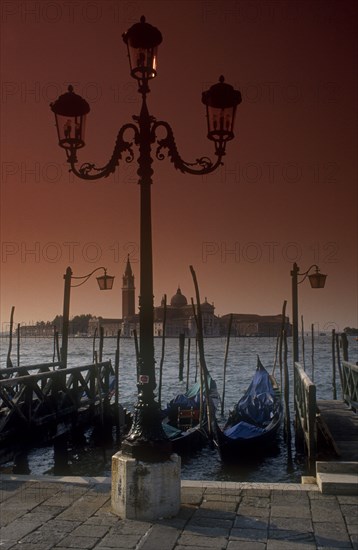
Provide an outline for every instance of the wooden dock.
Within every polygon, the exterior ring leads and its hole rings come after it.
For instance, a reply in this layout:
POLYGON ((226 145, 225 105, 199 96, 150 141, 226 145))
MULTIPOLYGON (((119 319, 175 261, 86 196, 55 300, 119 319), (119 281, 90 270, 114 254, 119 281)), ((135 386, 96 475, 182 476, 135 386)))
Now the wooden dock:
POLYGON ((321 421, 328 431, 332 439, 332 443, 338 454, 337 458, 342 461, 353 462, 358 461, 358 414, 353 411, 344 401, 334 400, 328 400, 322 401, 318 400, 317 403, 318 412, 321 418, 321 421))
POLYGON ((343 360, 340 371, 343 400, 316 400, 316 385, 312 382, 303 368, 298 362, 294 364, 294 389, 295 411, 296 443, 301 444, 307 454, 310 471, 314 471, 316 459, 323 455, 342 462, 358 462, 358 366, 343 360))
POLYGON ((98 419, 103 426, 108 425, 108 419, 116 421, 117 407, 114 418, 111 403, 111 395, 116 393, 116 403, 118 408, 118 386, 114 370, 110 361, 77 366, 63 369, 60 362, 0 369, 0 433, 1 453, 31 440, 51 440, 69 431, 75 427, 93 424, 98 419))

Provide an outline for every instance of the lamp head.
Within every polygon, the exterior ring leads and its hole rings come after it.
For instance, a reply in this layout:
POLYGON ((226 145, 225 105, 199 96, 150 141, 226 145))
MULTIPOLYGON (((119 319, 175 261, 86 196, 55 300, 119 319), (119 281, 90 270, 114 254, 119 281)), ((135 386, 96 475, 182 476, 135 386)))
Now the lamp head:
POLYGON ((230 84, 225 83, 224 77, 220 76, 218 83, 210 87, 210 89, 202 93, 202 101, 206 106, 207 114, 208 132, 207 137, 215 142, 216 148, 225 151, 226 142, 233 139, 234 135, 233 129, 237 105, 242 102, 241 93, 233 88, 230 84))
POLYGON ((77 149, 83 147, 85 144, 84 140, 86 115, 90 112, 90 107, 86 100, 74 92, 72 85, 68 85, 68 91, 64 94, 60 95, 58 99, 50 105, 51 109, 55 115, 55 119, 59 142, 60 146, 66 149, 77 149))
POLYGON ((319 272, 319 269, 316 265, 316 270, 314 274, 308 275, 308 277, 310 282, 311 288, 324 288, 327 275, 319 272))
POLYGON ((135 23, 127 32, 123 34, 123 39, 127 46, 131 73, 132 77, 140 81, 147 81, 155 77, 157 73, 157 52, 159 44, 162 42, 162 36, 159 30, 155 27, 146 22, 145 17, 142 16, 139 23, 135 23))
POLYGON ((104 275, 97 277, 98 287, 99 285, 100 290, 111 290, 113 286, 114 278, 116 277, 107 275, 107 272, 105 268, 105 272, 104 275))

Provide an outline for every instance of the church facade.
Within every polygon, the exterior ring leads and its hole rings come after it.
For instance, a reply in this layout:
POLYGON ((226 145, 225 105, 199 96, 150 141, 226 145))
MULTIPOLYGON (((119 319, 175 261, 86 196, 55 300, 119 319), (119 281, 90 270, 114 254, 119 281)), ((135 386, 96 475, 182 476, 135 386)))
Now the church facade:
MULTIPOLYGON (((172 296, 170 303, 166 305, 165 334, 168 337, 176 337, 180 334, 184 334, 189 337, 195 337, 197 331, 195 318, 192 304, 188 304, 187 299, 182 293, 180 287, 178 287, 176 294, 172 296)), ((220 336, 220 323, 219 318, 214 315, 214 305, 207 302, 205 298, 205 302, 201 304, 202 319, 204 336, 209 337, 220 336)), ((163 298, 160 306, 154 308, 154 335, 158 337, 163 336, 164 328, 164 315, 165 303, 163 298)))
MULTIPOLYGON (((166 299, 164 296, 160 305, 154 307, 154 337, 163 337, 165 324, 165 337, 178 337, 181 333, 188 337, 195 337, 197 332, 194 310, 179 286, 176 292, 171 298, 169 303, 165 303, 166 299)), ((88 335, 92 336, 103 327, 104 336, 116 336, 120 329, 122 337, 133 337, 135 333, 140 336, 139 314, 135 312, 135 283, 134 276, 128 256, 125 270, 122 279, 122 319, 105 319, 94 317, 89 321, 88 335)), ((281 329, 281 315, 265 316, 254 314, 233 314, 231 334, 235 336, 277 336, 281 329)), ((230 314, 220 317, 216 316, 214 304, 210 304, 205 297, 205 301, 201 305, 203 332, 205 337, 215 337, 227 334, 230 314)), ((291 335, 291 327, 288 317, 285 317, 285 325, 287 336, 291 335)))

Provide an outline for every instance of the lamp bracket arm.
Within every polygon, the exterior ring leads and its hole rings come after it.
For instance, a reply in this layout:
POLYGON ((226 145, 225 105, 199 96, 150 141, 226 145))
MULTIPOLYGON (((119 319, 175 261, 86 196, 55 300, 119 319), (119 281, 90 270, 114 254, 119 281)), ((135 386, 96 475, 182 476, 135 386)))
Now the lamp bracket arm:
POLYGON ((82 276, 75 276, 71 275, 71 280, 74 279, 78 279, 83 281, 79 283, 74 285, 71 285, 72 288, 80 286, 86 283, 89 278, 96 272, 100 270, 104 270, 105 274, 106 274, 107 269, 103 267, 99 267, 95 269, 90 273, 86 275, 82 276))
POLYGON ((296 284, 299 284, 305 281, 305 280, 308 276, 310 272, 315 267, 318 272, 319 268, 316 264, 312 264, 308 269, 308 270, 302 273, 297 273, 297 276, 304 277, 296 284))
POLYGON ((125 141, 124 134, 127 130, 132 130, 134 133, 134 143, 137 144, 139 139, 139 133, 137 127, 133 124, 129 123, 122 126, 118 132, 114 149, 110 160, 105 166, 97 168, 94 164, 88 162, 81 165, 81 166, 78 170, 75 165, 77 161, 75 155, 70 155, 68 160, 71 165, 71 170, 77 177, 88 180, 93 180, 108 176, 115 171, 124 152, 128 153, 124 162, 129 163, 133 161, 134 157, 133 148, 132 150, 133 142, 125 141))
POLYGON ((208 174, 214 171, 218 166, 222 164, 221 160, 223 155, 219 154, 215 163, 212 162, 210 158, 206 157, 197 158, 195 162, 191 163, 184 161, 179 154, 176 144, 172 128, 167 122, 161 121, 157 121, 152 125, 151 132, 151 139, 152 143, 157 142, 158 146, 156 152, 156 158, 159 160, 164 160, 168 156, 176 169, 180 170, 183 173, 189 173, 195 175, 201 175, 208 174), (156 136, 156 131, 160 126, 166 129, 166 136, 159 140, 156 136), (162 152, 163 148, 168 150, 167 155, 162 152), (194 169, 195 165, 199 167, 198 169, 194 169))

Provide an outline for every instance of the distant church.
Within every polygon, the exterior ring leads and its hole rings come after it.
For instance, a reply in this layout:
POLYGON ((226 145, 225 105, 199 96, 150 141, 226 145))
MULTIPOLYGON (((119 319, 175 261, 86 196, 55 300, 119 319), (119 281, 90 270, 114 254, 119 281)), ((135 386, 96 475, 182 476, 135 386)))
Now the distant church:
POLYGON ((125 318, 130 317, 135 315, 135 292, 134 277, 128 255, 126 267, 122 280, 122 317, 125 318))
MULTIPOLYGON (((121 336, 126 337, 132 337, 135 330, 140 336, 139 314, 135 313, 135 283, 134 276, 128 255, 125 271, 122 280, 122 319, 106 319, 94 317, 89 321, 89 335, 93 337, 95 330, 99 331, 101 325, 104 331, 104 336, 115 336, 121 329, 121 336)), ((166 307, 166 337, 175 337, 182 333, 188 336, 196 336, 196 326, 192 304, 188 305, 187 299, 182 293, 179 286, 177 292, 172 297, 169 304, 166 307)), ((206 299, 201 306, 204 336, 220 336, 220 325, 219 318, 214 315, 214 305, 208 303, 206 299)), ((160 306, 154 307, 154 336, 160 337, 163 336, 164 315, 164 297, 160 306)))
MULTIPOLYGON (((175 337, 181 334, 191 337, 196 337, 196 323, 192 304, 188 305, 187 299, 182 293, 179 286, 176 293, 172 298, 166 308, 166 329, 165 334, 169 337, 175 337)), ((214 305, 208 303, 205 297, 205 302, 201 304, 201 310, 204 336, 211 337, 220 335, 220 325, 219 318, 214 315, 214 305)), ((154 308, 154 336, 163 336, 164 308, 164 297, 160 306, 154 308)))
MULTIPOLYGON (((93 336, 96 330, 98 334, 101 326, 105 336, 116 336, 121 329, 121 337, 132 337, 135 330, 140 337, 139 313, 135 313, 135 283, 130 261, 128 255, 125 271, 122 278, 122 319, 106 319, 94 317, 89 321, 88 335, 93 336)), ((180 333, 190 337, 196 337, 196 324, 192 304, 188 304, 187 298, 182 293, 179 286, 166 308, 166 321, 165 336, 170 337, 178 337, 180 333)), ((255 314, 233 314, 231 334, 235 336, 276 336, 281 331, 281 315, 269 315, 263 316, 255 314)), ((201 304, 201 308, 204 337, 214 337, 227 334, 230 314, 219 317, 214 314, 215 307, 206 300, 201 304)), ((162 338, 164 327, 164 312, 165 302, 163 297, 160 306, 154 307, 154 336, 162 338)), ((288 317, 285 317, 285 326, 287 335, 291 335, 291 327, 288 317)))

